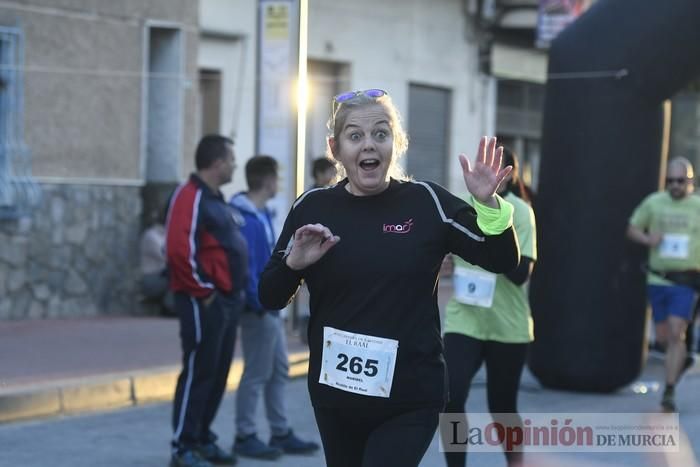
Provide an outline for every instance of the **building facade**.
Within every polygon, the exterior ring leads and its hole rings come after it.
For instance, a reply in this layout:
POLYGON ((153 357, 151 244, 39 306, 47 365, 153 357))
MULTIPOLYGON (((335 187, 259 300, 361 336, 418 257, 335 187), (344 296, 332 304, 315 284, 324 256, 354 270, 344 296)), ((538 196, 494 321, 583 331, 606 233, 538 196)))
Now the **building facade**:
POLYGON ((164 193, 191 171, 196 97, 193 86, 196 69, 198 4, 189 0, 150 0, 146 2, 63 0, 30 0, 22 2, 4 2, 0 7, 0 237, 0 319, 42 318, 141 313, 136 284, 138 276, 138 242, 144 215, 161 206, 164 193))
MULTIPOLYGON (((146 2, 65 0, 31 0, 0 5, 0 320, 142 312, 138 298, 138 237, 151 213, 161 211, 171 190, 193 170, 192 155, 197 139, 205 133, 220 133, 234 138, 238 167, 233 182, 223 188, 227 196, 245 188, 243 165, 257 150, 259 0, 150 0, 146 2)), ((403 163, 408 175, 438 182, 459 195, 465 192, 457 155, 462 152, 472 156, 480 135, 495 134, 521 154, 526 181, 536 189, 544 89, 547 78, 547 50, 535 47, 539 0, 443 0, 432 2, 399 0, 340 2, 333 0, 308 0, 308 70, 309 94, 304 155, 307 171, 312 159, 325 154, 332 95, 351 89, 382 88, 389 92, 400 110, 411 141, 403 163)), ((295 157, 281 161, 281 218, 292 201, 289 188, 297 169, 295 157)), ((675 141, 697 151, 697 124, 691 124, 675 141)), ((684 95, 678 115, 694 115, 698 105, 694 95, 684 95)), ((305 187, 311 184, 310 172, 306 174, 305 187)))
POLYGON ((536 46, 538 20, 539 0, 475 0, 471 2, 471 16, 480 31, 483 71, 494 77, 496 90, 496 133, 502 143, 507 145, 520 156, 524 182, 533 188, 537 189, 540 155, 540 145, 545 88, 547 77, 547 50, 536 46))
MULTIPOLYGON (((306 124, 306 172, 312 159, 326 153, 327 124, 330 115, 332 95, 351 89, 382 88, 389 92, 402 114, 411 142, 403 163, 408 173, 420 179, 431 179, 457 191, 464 190, 457 156, 461 151, 472 155, 482 134, 494 134, 495 116, 495 80, 480 69, 479 42, 465 2, 461 0, 443 0, 436 2, 389 0, 380 2, 365 0, 346 3, 329 0, 310 0, 308 6, 308 79, 310 88, 306 124)), ((202 96, 198 114, 201 134, 217 129, 222 133, 235 136, 237 155, 241 165, 255 152, 256 86, 256 43, 258 32, 258 2, 254 0, 201 0, 200 7, 199 89, 202 96)), ((244 186, 243 172, 239 169, 230 187, 226 187, 229 193, 244 186)), ((289 169, 286 178, 293 174, 294 160, 281 161, 289 169)), ((306 187, 311 184, 310 173, 306 173, 306 187)))
MULTIPOLYGON (((548 76, 548 43, 568 22, 573 20, 595 4, 597 0, 577 0, 573 1, 549 0, 468 0, 470 15, 480 31, 483 69, 496 80, 496 133, 501 141, 510 146, 521 156, 524 181, 536 191, 539 180, 543 110, 546 84, 549 79, 570 79, 575 77, 548 76)), ((667 102, 670 110, 669 147, 669 156, 683 156, 691 160, 696 167, 700 167, 700 80, 696 80, 667 102)), ((575 79, 601 79, 595 76, 588 77, 583 73, 575 79)))

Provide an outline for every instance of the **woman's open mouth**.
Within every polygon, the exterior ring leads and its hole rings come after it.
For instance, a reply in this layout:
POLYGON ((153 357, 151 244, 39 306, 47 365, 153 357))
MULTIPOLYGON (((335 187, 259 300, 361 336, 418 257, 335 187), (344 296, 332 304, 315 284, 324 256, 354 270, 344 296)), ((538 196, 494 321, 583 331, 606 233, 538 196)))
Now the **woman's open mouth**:
POLYGON ((365 170, 366 171, 371 171, 375 169, 380 166, 380 161, 377 159, 365 159, 359 163, 361 169, 365 170))

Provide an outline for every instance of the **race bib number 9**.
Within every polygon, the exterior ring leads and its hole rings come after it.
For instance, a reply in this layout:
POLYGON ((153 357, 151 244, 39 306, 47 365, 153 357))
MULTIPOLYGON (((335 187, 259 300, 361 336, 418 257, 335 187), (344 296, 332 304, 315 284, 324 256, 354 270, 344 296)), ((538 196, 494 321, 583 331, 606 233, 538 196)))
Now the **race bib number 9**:
POLYGON ((690 240, 689 235, 679 234, 664 234, 661 244, 659 246, 659 258, 680 259, 687 259, 689 256, 689 246, 690 240))
POLYGON ((456 267, 454 273, 453 280, 455 297, 458 302, 465 304, 488 308, 492 306, 496 283, 496 276, 495 274, 484 271, 461 267, 456 267))
POLYGON ((383 397, 389 398, 392 385, 398 347, 398 341, 390 339, 348 332, 324 326, 324 333, 322 361, 319 383, 327 385, 348 392, 370 396, 383 397))

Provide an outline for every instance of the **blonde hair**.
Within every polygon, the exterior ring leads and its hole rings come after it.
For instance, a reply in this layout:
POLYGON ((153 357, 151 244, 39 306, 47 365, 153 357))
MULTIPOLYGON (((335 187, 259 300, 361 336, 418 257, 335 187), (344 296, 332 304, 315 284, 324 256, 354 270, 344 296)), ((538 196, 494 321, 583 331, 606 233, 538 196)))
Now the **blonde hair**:
MULTIPOLYGON (((408 136, 404 130, 398 110, 388 94, 377 97, 371 97, 360 93, 354 97, 346 101, 339 103, 327 123, 328 139, 333 138, 338 148, 340 143, 340 136, 349 115, 353 110, 373 105, 381 105, 389 118, 389 125, 392 131, 393 143, 393 149, 392 158, 388 173, 390 177, 400 180, 409 180, 399 163, 400 158, 406 153, 408 146, 408 136)), ((329 144, 327 144, 327 157, 335 162, 337 170, 337 180, 346 177, 345 167, 334 157, 329 144)))

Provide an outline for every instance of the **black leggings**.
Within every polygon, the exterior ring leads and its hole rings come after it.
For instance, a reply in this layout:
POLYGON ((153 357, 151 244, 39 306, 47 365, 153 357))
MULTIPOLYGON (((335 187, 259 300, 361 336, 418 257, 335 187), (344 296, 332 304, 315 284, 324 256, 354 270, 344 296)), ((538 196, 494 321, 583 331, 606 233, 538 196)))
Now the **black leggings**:
MULTIPOLYGON (((527 344, 512 344, 480 340, 457 333, 446 333, 444 337, 444 351, 449 379, 449 398, 445 413, 464 413, 471 382, 483 362, 486 364, 487 376, 487 396, 489 411, 493 413, 517 413, 517 394, 526 356, 527 344)), ((448 467, 461 467, 466 465, 466 453, 461 452, 451 453, 445 452, 448 467)), ((522 452, 505 452, 509 465, 517 465, 522 462, 522 452)))
POLYGON ((343 408, 314 408, 315 415, 325 453, 327 467, 407 467, 418 466, 432 440, 438 424, 439 408, 422 409, 366 410, 343 408))

